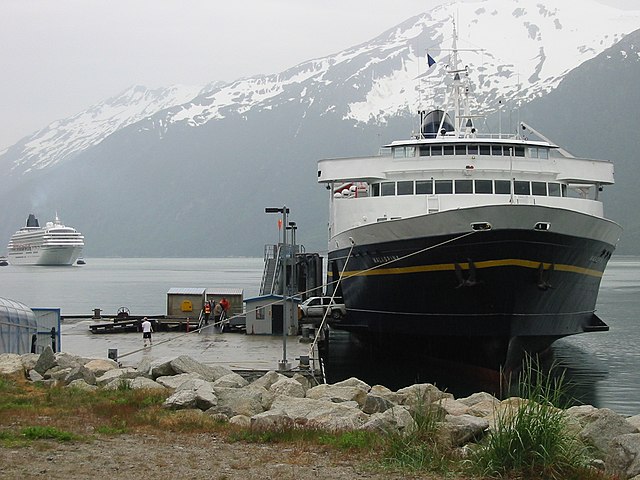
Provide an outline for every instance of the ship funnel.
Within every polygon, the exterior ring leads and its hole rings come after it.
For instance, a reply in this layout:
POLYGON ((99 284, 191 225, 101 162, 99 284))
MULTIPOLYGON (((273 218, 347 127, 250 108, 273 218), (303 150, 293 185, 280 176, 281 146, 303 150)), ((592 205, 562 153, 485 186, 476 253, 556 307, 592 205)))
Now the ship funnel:
POLYGON ((37 219, 34 214, 29 214, 26 225, 26 227, 32 227, 39 228, 39 223, 37 219))
POLYGON ((453 132, 455 129, 448 114, 441 110, 432 110, 422 119, 422 133, 425 138, 435 138, 443 129, 447 132, 453 132))

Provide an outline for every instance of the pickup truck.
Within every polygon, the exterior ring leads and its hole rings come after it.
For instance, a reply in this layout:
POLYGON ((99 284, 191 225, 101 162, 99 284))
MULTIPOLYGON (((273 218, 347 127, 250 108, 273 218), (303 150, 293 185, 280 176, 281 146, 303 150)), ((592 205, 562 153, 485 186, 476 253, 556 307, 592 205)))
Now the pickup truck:
POLYGON ((322 297, 310 297, 299 305, 303 317, 324 317, 325 311, 329 311, 328 315, 335 320, 339 320, 346 315, 346 308, 341 297, 334 297, 333 302, 331 302, 331 297, 327 296, 322 297))

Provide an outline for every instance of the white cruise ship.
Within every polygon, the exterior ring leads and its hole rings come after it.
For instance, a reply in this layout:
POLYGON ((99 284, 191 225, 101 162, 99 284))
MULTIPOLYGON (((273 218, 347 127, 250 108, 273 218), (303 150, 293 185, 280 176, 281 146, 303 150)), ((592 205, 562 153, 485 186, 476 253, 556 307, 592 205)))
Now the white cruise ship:
POLYGON ((84 236, 74 228, 63 225, 57 216, 53 222, 48 222, 44 227, 40 227, 37 219, 34 215, 30 214, 24 227, 17 231, 11 238, 7 247, 9 263, 16 265, 73 265, 81 254, 84 246, 84 236))

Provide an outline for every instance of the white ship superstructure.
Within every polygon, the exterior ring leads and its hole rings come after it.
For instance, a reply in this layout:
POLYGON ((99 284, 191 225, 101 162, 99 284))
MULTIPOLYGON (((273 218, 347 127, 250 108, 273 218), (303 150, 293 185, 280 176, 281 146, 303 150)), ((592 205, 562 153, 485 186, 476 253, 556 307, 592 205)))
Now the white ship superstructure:
POLYGON ((53 222, 48 222, 44 227, 40 227, 37 218, 31 213, 27 220, 26 226, 17 231, 11 238, 7 247, 9 263, 16 265, 73 265, 81 254, 84 246, 84 236, 74 228, 66 226, 61 223, 57 215, 53 222))

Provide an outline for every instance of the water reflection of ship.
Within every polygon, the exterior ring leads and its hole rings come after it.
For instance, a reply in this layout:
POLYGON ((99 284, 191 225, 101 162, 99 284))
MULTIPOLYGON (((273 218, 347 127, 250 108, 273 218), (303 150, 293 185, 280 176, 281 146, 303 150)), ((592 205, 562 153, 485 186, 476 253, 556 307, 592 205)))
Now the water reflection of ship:
MULTIPOLYGON (((362 379, 371 385, 380 384, 395 390, 416 383, 431 383, 459 398, 480 391, 484 391, 499 397, 518 394, 518 377, 522 370, 514 370, 511 375, 511 387, 506 387, 506 381, 494 370, 455 362, 450 360, 427 357, 423 352, 397 351, 386 353, 374 348, 368 343, 359 341, 358 337, 342 331, 331 330, 328 351, 323 350, 327 380, 330 384, 352 376, 362 379)), ((539 366, 545 378, 558 379, 562 376, 563 388, 566 392, 564 400, 569 404, 586 404, 597 405, 601 403, 597 396, 596 384, 608 375, 607 367, 596 355, 566 340, 560 340, 542 355, 538 356, 539 366)))

